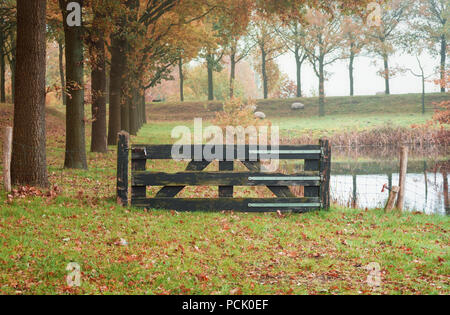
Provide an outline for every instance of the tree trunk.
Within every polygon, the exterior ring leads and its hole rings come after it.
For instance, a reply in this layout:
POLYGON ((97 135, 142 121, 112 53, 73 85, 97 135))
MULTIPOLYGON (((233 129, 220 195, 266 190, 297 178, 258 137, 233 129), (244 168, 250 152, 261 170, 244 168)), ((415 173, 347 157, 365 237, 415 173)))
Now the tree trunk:
POLYGON ((5 76, 6 72, 5 57, 5 48, 4 50, 5 41, 4 34, 0 32, 0 102, 2 103, 6 103, 6 83, 5 76))
POLYGON ((16 50, 15 48, 11 54, 12 56, 10 62, 9 61, 10 66, 11 76, 11 83, 10 81, 11 87, 11 99, 12 103, 15 103, 15 90, 16 72, 16 50))
POLYGON ((9 66, 11 73, 11 79, 10 83, 11 89, 11 95, 12 103, 14 103, 15 99, 15 83, 16 63, 16 43, 17 39, 14 40, 12 37, 11 41, 12 41, 11 45, 12 45, 11 51, 9 51, 6 55, 6 56, 9 66))
POLYGON ((263 93, 264 99, 268 99, 268 81, 266 69, 266 53, 264 49, 261 49, 262 53, 262 69, 263 87, 263 93))
POLYGON ((388 56, 386 53, 383 57, 384 63, 384 68, 385 86, 385 93, 386 95, 390 95, 390 81, 389 64, 388 56))
POLYGON ((441 57, 440 68, 441 90, 442 94, 446 92, 446 62, 447 50, 447 46, 446 37, 442 35, 441 40, 441 49, 440 53, 441 57))
POLYGON ((110 101, 109 99, 110 91, 110 67, 108 63, 106 63, 106 92, 105 99, 107 104, 109 105, 110 101))
POLYGON ((425 77, 423 73, 422 75, 422 114, 425 114, 425 90, 426 92, 425 87, 425 77))
POLYGON ((321 58, 319 62, 319 116, 323 117, 324 115, 325 117, 325 82, 324 65, 323 58, 321 58))
POLYGON ((117 145, 117 134, 122 130, 121 121, 121 109, 122 89, 122 85, 124 73, 124 58, 125 60, 124 41, 116 34, 112 36, 111 43, 111 65, 110 69, 109 108, 109 120, 108 141, 108 145, 117 145))
POLYGON ((126 87, 122 87, 122 94, 121 101, 120 109, 121 111, 121 131, 125 131, 130 134, 130 103, 132 99, 129 94, 128 96, 129 91, 123 91, 123 89, 126 87))
MULTIPOLYGON (((349 74, 350 84, 350 96, 354 96, 354 63, 355 55, 353 51, 350 53, 349 74)), ((353 50, 353 48, 351 49, 353 50)))
POLYGON ((236 54, 234 51, 230 56, 230 67, 231 65, 230 74, 230 99, 234 97, 235 75, 236 77, 236 54))
POLYGON ((140 125, 140 129, 145 123, 145 119, 144 115, 145 111, 145 98, 143 97, 144 89, 141 87, 139 90, 139 96, 138 94, 139 100, 138 100, 140 111, 139 110, 140 125))
POLYGON ((302 66, 302 61, 299 54, 299 48, 296 48, 295 53, 296 66, 297 84, 297 90, 296 95, 298 98, 302 97, 302 82, 301 78, 302 66))
POLYGON ((91 42, 91 57, 93 55, 91 76, 92 104, 92 125, 91 148, 92 152, 107 153, 107 136, 106 113, 106 71, 105 48, 104 38, 100 37, 99 38, 91 42))
POLYGON ((130 134, 136 136, 139 130, 139 115, 138 111, 139 101, 140 103, 138 90, 137 86, 130 91, 129 104, 130 116, 129 114, 130 124, 130 134))
POLYGON ((147 123, 146 108, 146 91, 147 90, 143 89, 142 101, 143 105, 143 114, 142 112, 143 118, 143 123, 145 124, 147 123))
POLYGON ((208 101, 213 101, 214 99, 214 89, 213 70, 214 72, 213 65, 214 61, 213 60, 214 56, 212 55, 208 55, 207 59, 208 77, 208 101))
POLYGON ((49 185, 46 161, 46 133, 45 110, 46 58, 46 0, 17 0, 17 57, 16 61, 17 67, 16 72, 18 76, 15 83, 16 93, 16 99, 14 105, 13 150, 12 154, 11 171, 12 185, 26 185, 46 187, 49 185))
POLYGON ((66 84, 65 83, 64 64, 63 60, 64 54, 64 47, 62 42, 58 40, 59 56, 59 70, 61 86, 61 96, 63 104, 63 106, 66 106, 67 102, 66 103, 67 97, 65 89, 66 84))
POLYGON ((178 66, 179 66, 179 70, 180 88, 180 101, 183 102, 184 102, 184 82, 183 65, 183 60, 180 56, 178 66))
MULTIPOLYGON (((139 86, 138 79, 140 77, 141 73, 135 71, 135 70, 132 58, 126 58, 125 61, 125 78, 123 83, 125 91, 125 95, 122 104, 122 130, 136 136, 139 130, 138 123, 138 108, 137 97, 136 97, 139 86)), ((139 10, 139 0, 127 0, 126 5, 129 12, 126 16, 124 28, 127 32, 127 26, 137 22, 137 13, 139 10)), ((126 54, 126 57, 130 54, 132 54, 135 48, 125 35, 124 39, 125 41, 124 46, 126 54)))
MULTIPOLYGON (((67 99, 66 114, 66 150, 64 167, 72 169, 87 169, 85 133, 84 93, 83 73, 83 27, 73 26, 71 27, 64 23, 65 41, 66 73, 66 82, 68 95, 67 99)), ((67 18, 66 1, 60 0, 61 8, 63 12, 64 22, 67 18)))

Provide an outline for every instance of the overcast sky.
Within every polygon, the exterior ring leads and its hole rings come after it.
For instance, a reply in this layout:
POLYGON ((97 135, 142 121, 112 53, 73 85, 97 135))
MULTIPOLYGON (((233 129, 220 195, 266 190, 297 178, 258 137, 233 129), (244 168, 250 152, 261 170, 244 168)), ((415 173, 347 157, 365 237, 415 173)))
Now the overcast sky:
MULTIPOLYGON (((372 58, 361 56, 356 59, 354 67, 355 83, 355 95, 372 95, 385 90, 384 78, 380 77, 377 73, 383 66, 382 59, 372 58), (377 65, 372 64, 375 59, 377 61, 377 65)), ((327 96, 345 96, 349 95, 349 85, 348 60, 341 60, 327 67, 326 71, 331 72, 325 87, 327 96)), ((412 75, 408 72, 397 76, 391 79, 391 94, 417 93, 421 93, 421 79, 412 75)), ((306 96, 311 96, 313 90, 317 95, 318 87, 318 80, 310 65, 305 63, 302 74, 303 86, 303 91, 306 96)), ((296 76, 295 61, 292 54, 287 54, 282 56, 277 60, 280 66, 281 71, 288 74, 291 79, 296 83, 296 76)), ((416 73, 420 73, 415 56, 401 55, 391 57, 390 64, 394 67, 398 66, 412 68, 416 73)), ((426 70, 426 74, 431 74, 435 72, 440 60, 439 56, 433 57, 425 53, 420 59, 423 65, 426 70)), ((432 82, 426 83, 426 93, 439 92, 441 89, 432 82)))

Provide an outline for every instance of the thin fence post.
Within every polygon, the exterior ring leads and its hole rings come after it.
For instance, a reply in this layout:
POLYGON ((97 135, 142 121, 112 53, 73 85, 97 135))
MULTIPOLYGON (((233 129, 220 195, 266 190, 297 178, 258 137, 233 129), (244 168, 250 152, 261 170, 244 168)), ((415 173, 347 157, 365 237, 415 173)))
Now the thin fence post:
MULTIPOLYGON (((233 196, 234 187, 232 186, 219 186, 219 197, 224 197, 232 198, 233 196)), ((219 171, 233 171, 234 169, 234 162, 232 161, 220 161, 219 164, 219 171)))
POLYGON ((117 165, 117 203, 123 206, 128 206, 128 177, 129 155, 129 135, 126 131, 122 131, 118 133, 118 142, 117 165))
POLYGON ((390 191, 389 198, 384 210, 387 212, 391 211, 393 208, 394 207, 398 192, 399 192, 399 187, 397 186, 393 186, 390 191))
POLYGON ((12 147, 12 127, 6 127, 5 130, 3 148, 3 175, 4 187, 6 192, 11 192, 11 172, 10 167, 11 163, 12 147))
POLYGON ((331 147, 328 139, 321 139, 320 142, 321 149, 322 151, 320 163, 320 173, 322 178, 321 189, 321 198, 322 208, 325 210, 329 210, 330 206, 330 191, 331 169, 331 147))
POLYGON ((408 147, 404 146, 401 148, 400 163, 399 185, 399 191, 397 200, 396 207, 399 210, 403 210, 404 205, 404 201, 406 184, 406 179, 408 160, 408 147))

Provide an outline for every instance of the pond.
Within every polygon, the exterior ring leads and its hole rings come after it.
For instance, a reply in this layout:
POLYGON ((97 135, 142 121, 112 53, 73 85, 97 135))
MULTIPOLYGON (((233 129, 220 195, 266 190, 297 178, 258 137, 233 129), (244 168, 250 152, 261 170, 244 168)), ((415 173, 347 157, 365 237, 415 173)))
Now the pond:
MULTIPOLYGON (((375 147, 341 148, 337 147, 333 151, 332 163, 331 194, 332 201, 343 206, 362 208, 384 208, 390 192, 386 189, 382 192, 383 185, 387 184, 387 187, 398 186, 399 176, 399 147, 375 147)), ((405 210, 424 212, 428 214, 450 214, 448 188, 448 174, 450 170, 449 155, 449 148, 437 147, 410 147, 407 177, 405 191, 405 210)))

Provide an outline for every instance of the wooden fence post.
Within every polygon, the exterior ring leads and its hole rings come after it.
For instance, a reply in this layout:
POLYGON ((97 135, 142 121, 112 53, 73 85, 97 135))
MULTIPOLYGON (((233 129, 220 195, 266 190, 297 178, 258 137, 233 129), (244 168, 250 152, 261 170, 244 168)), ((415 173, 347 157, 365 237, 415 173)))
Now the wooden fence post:
POLYGON ((12 127, 6 127, 5 130, 3 148, 3 175, 4 187, 6 192, 11 192, 11 174, 10 170, 12 149, 12 127))
POLYGON ((388 201, 385 207, 385 212, 391 211, 393 208, 395 204, 396 198, 399 191, 399 187, 397 186, 393 186, 391 189, 389 196, 388 201))
POLYGON ((404 203, 404 199, 406 184, 406 179, 408 160, 408 147, 404 146, 401 148, 400 163, 399 185, 399 191, 397 200, 396 207, 399 210, 403 210, 404 203))
POLYGON ((331 147, 328 139, 321 139, 320 144, 322 152, 320 163, 320 173, 323 179, 322 178, 321 192, 322 206, 324 210, 329 210, 330 206, 330 191, 331 169, 331 147))
POLYGON ((128 206, 128 177, 129 155, 129 135, 126 131, 121 131, 118 135, 118 142, 117 165, 117 203, 123 206, 128 206))
MULTIPOLYGON (((226 198, 231 198, 233 197, 234 187, 232 186, 219 186, 219 197, 223 198, 228 197, 226 198)), ((233 171, 234 169, 234 162, 232 161, 220 161, 219 164, 219 171, 233 171)))

